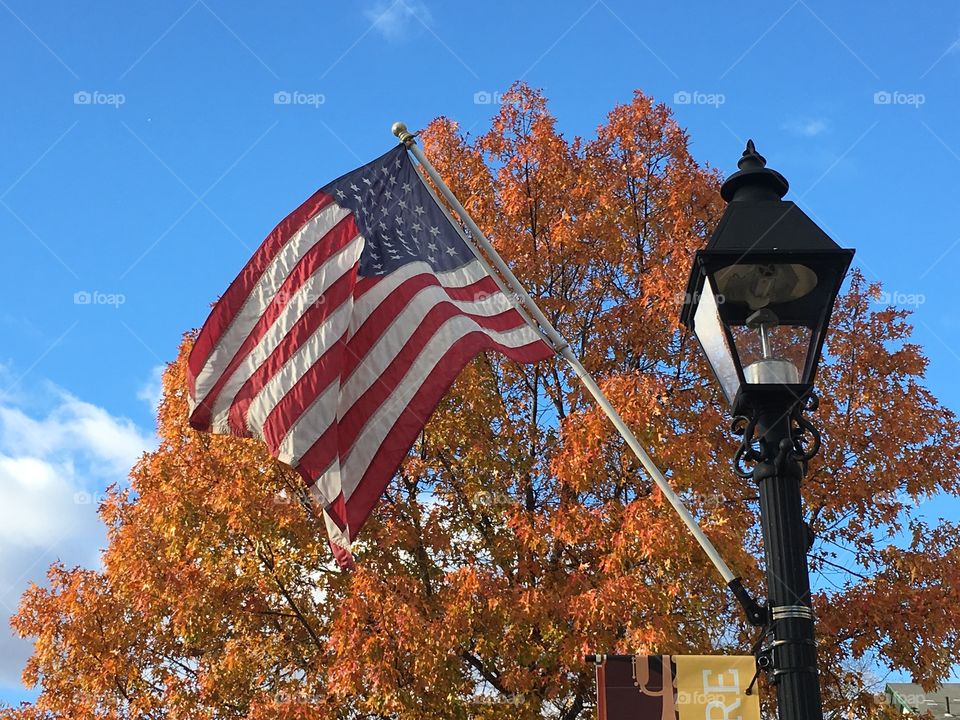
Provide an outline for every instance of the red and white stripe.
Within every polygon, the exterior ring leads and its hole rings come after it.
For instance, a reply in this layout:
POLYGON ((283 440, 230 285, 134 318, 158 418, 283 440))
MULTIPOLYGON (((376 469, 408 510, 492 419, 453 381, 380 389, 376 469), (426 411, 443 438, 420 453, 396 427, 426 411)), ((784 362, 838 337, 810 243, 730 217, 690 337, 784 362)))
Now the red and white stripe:
POLYGON ((190 424, 197 429, 262 439, 277 458, 300 471, 325 512, 332 546, 341 564, 351 563, 350 545, 440 399, 468 361, 484 350, 495 350, 518 362, 534 362, 554 354, 517 312, 476 259, 453 271, 435 273, 426 262, 411 262, 384 276, 361 277, 357 274, 364 241, 351 214, 321 190, 275 227, 216 305, 197 338, 189 359, 190 424))

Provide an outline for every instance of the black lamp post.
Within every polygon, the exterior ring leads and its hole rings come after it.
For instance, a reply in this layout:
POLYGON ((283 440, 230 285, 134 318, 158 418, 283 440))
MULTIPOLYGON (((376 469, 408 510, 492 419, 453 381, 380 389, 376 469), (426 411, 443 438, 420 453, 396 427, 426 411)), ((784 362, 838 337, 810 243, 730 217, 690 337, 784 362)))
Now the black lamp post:
POLYGON ((696 253, 681 321, 695 334, 733 412, 733 431, 743 437, 733 465, 739 476, 753 479, 759 487, 761 520, 766 558, 771 681, 777 686, 779 717, 783 720, 823 720, 814 641, 814 626, 806 555, 810 544, 809 531, 803 519, 800 485, 807 463, 820 448, 819 434, 802 412, 816 409, 813 385, 833 305, 854 251, 841 248, 792 202, 782 200, 789 186, 783 176, 767 167, 750 140, 738 164, 740 170, 727 179, 720 191, 728 206, 706 248, 696 253))

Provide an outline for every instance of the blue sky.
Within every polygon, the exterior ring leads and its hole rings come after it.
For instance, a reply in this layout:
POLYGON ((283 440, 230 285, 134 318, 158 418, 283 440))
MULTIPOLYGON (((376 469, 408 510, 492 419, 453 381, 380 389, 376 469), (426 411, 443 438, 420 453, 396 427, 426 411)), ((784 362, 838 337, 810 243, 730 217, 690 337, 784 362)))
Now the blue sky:
MULTIPOLYGON (((94 515, 97 494, 151 444, 158 366, 173 358, 182 331, 201 324, 209 308, 272 226, 316 188, 391 147, 390 123, 399 119, 416 129, 440 113, 458 120, 464 129, 483 132, 500 93, 519 78, 545 90, 563 133, 590 137, 609 109, 639 88, 672 106, 681 125, 689 129, 694 157, 730 173, 747 137, 791 183, 791 194, 841 245, 857 247, 856 265, 886 285, 887 300, 915 310, 916 337, 931 358, 927 382, 946 405, 960 410, 960 346, 955 274, 960 266, 960 223, 955 209, 960 165, 957 83, 960 78, 960 5, 947 2, 833 3, 822 1, 636 3, 627 1, 450 3, 394 0, 336 4, 300 2, 236 3, 214 0, 67 2, 0 0, 0 81, 4 110, 0 118, 0 229, 7 266, 0 320, 0 615, 9 615, 28 579, 38 579, 52 559, 92 565, 103 534, 94 515)), ((17 675, 29 648, 0 627, 0 700, 24 697, 17 675)), ((934 501, 929 512, 960 518, 957 502, 934 501)))

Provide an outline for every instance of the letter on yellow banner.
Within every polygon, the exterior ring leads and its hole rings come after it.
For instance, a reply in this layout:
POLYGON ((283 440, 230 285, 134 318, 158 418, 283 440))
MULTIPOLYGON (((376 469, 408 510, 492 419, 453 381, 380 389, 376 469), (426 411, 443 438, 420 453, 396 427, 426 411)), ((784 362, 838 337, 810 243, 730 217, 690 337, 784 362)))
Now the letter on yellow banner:
POLYGON ((680 720, 760 720, 759 700, 755 689, 753 694, 748 696, 745 692, 755 673, 756 665, 754 656, 741 656, 673 655, 676 667, 677 708, 680 720))

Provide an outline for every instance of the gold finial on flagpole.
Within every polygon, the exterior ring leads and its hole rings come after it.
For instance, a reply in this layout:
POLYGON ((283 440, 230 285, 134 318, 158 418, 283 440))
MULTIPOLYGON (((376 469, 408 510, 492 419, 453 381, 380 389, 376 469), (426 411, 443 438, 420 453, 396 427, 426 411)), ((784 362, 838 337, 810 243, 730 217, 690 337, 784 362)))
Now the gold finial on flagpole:
POLYGON ((392 126, 391 130, 394 135, 397 136, 400 141, 409 147, 409 146, 413 144, 415 135, 409 131, 406 125, 402 122, 395 122, 392 126))

